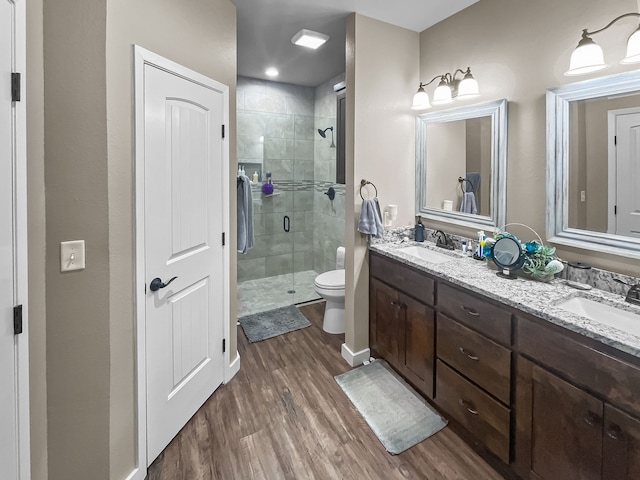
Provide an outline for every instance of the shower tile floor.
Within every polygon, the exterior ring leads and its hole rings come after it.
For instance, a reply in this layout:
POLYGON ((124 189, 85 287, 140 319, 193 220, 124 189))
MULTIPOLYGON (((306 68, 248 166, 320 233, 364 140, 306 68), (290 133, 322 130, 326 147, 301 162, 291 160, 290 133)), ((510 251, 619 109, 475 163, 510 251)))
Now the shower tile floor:
POLYGON ((314 290, 314 281, 318 273, 313 270, 305 271, 274 276, 261 279, 244 281, 238 284, 238 317, 266 311, 293 304, 302 303, 322 299, 314 290), (295 293, 287 293, 291 290, 295 290, 295 293), (295 278, 295 289, 294 286, 294 276, 295 278))

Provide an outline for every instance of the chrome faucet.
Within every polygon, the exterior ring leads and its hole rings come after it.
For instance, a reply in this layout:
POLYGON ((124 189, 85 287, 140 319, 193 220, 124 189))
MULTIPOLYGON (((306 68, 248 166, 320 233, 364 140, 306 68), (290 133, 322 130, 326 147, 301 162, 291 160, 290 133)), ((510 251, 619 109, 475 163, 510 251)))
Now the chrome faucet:
POLYGON ((640 284, 631 285, 626 295, 625 301, 636 305, 640 305, 640 284))
POLYGON ((626 294, 625 301, 636 305, 640 305, 640 284, 636 284, 632 285, 626 282, 616 278, 615 281, 622 284, 626 285, 630 287, 626 294))
POLYGON ((432 236, 436 238, 436 246, 450 250, 454 249, 453 243, 442 230, 435 230, 432 235, 432 236))

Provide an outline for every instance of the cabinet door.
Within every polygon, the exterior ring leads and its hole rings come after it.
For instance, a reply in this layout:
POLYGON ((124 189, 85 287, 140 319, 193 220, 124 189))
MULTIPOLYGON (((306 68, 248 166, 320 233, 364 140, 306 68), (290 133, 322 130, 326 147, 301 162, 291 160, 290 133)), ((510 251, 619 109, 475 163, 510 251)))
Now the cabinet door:
POLYGON ((532 428, 531 451, 531 469, 540 479, 547 480, 596 480, 601 478, 602 455, 602 435, 603 403, 599 400, 539 367, 533 365, 532 374, 532 428))
POLYGON ((603 479, 630 480, 640 479, 640 420, 634 418, 609 405, 605 405, 605 414, 603 464, 603 479))
POLYGON ((404 367, 403 372, 411 382, 415 384, 423 394, 433 399, 435 340, 434 310, 419 302, 401 293, 399 298, 404 312, 404 329, 400 328, 400 332, 403 334, 400 346, 400 354, 404 361, 404 367))
POLYGON ((398 368, 399 350, 399 314, 401 311, 401 307, 396 290, 381 282, 371 277, 370 290, 370 338, 371 348, 374 354, 382 357, 388 362, 398 368))

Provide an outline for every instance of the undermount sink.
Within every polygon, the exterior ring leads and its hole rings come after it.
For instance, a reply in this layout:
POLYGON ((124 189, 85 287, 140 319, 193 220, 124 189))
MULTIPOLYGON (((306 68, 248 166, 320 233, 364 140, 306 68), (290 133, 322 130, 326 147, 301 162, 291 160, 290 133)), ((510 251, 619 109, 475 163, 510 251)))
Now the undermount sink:
POLYGON ((448 262, 453 260, 456 258, 454 256, 442 253, 428 248, 415 245, 405 247, 401 248, 398 251, 418 258, 427 262, 436 264, 448 262))
POLYGON ((558 307, 564 310, 590 319, 622 331, 638 335, 640 335, 640 315, 608 304, 599 302, 585 297, 578 296, 563 301, 557 304, 558 307))

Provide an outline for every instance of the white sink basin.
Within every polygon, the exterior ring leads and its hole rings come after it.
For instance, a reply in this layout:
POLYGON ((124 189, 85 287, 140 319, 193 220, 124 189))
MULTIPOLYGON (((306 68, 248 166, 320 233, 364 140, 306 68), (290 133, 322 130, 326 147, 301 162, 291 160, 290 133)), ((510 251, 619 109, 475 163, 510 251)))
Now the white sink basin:
POLYGON ((582 297, 576 297, 557 303, 558 307, 567 311, 593 320, 619 330, 637 335, 640 335, 640 315, 632 312, 620 309, 610 305, 582 297))
POLYGON ((430 249, 426 247, 422 247, 413 245, 399 249, 398 251, 418 258, 427 262, 436 264, 443 263, 451 261, 455 259, 455 257, 430 249))

